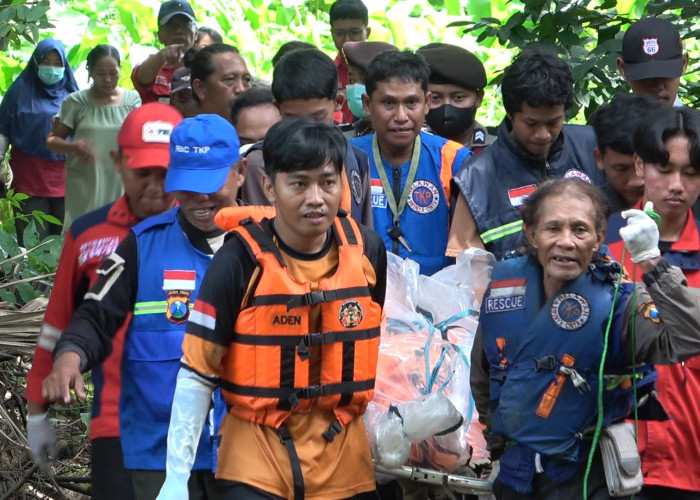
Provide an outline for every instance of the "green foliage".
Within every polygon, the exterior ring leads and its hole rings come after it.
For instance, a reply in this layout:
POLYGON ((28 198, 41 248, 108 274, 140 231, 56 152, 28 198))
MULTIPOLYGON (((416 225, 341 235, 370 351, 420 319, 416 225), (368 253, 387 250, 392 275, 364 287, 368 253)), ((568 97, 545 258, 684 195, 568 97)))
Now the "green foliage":
MULTIPOLYGON (((469 18, 451 24, 464 28, 463 36, 475 37, 479 43, 489 45, 498 44, 506 48, 518 50, 531 43, 536 43, 552 47, 571 64, 575 85, 575 104, 572 115, 582 112, 586 119, 604 102, 617 92, 627 90, 618 73, 616 61, 621 51, 622 36, 631 22, 644 15, 654 15, 669 20, 677 26, 682 37, 691 48, 697 49, 697 35, 700 31, 700 26, 697 21, 700 9, 695 0, 636 1, 628 0, 580 0, 573 2, 566 0, 523 0, 512 2, 510 14, 503 18, 483 17, 473 13, 469 18)), ((700 85, 695 74, 686 78, 681 90, 691 104, 700 103, 700 85)), ((492 82, 496 83, 501 79, 499 73, 492 82)))
POLYGON ((39 40, 40 30, 55 27, 48 20, 47 16, 50 6, 49 0, 37 0, 29 2, 18 0, 0 0, 0 50, 5 51, 10 45, 15 48, 19 48, 24 41, 34 44, 39 40))
MULTIPOLYGON (((700 32, 700 8, 696 0, 374 0, 365 2, 370 11, 371 39, 391 42, 401 48, 416 48, 433 40, 460 44, 475 53, 484 63, 491 81, 477 119, 493 126, 504 117, 497 86, 502 71, 517 51, 529 43, 536 42, 553 46, 571 63, 576 83, 576 102, 572 113, 578 121, 585 121, 595 109, 615 92, 627 91, 627 86, 618 76, 616 65, 623 33, 631 22, 644 15, 656 15, 670 20, 677 25, 689 51, 692 70, 700 55, 697 37, 700 32)), ((54 36, 67 44, 69 61, 74 68, 81 68, 89 49, 100 43, 109 43, 118 47, 123 55, 121 86, 131 88, 130 76, 133 65, 158 48, 156 14, 161 0, 65 0, 53 3, 47 12, 48 0, 27 3, 16 0, 0 0, 0 31, 9 29, 10 51, 0 51, 0 93, 6 90, 23 66, 33 47, 35 30, 41 37, 54 36), (12 18, 9 25, 2 17, 12 18)), ((308 41, 334 57, 336 52, 330 34, 328 12, 334 0, 192 0, 199 24, 219 30, 226 41, 238 46, 254 75, 270 81, 272 71, 271 59, 281 44, 294 39, 308 41)), ((692 72, 682 79, 681 93, 690 105, 700 103, 700 89, 697 72, 692 72)))
POLYGON ((21 213, 22 201, 29 197, 24 194, 9 190, 4 198, 0 199, 0 279, 0 300, 14 304, 19 307, 40 296, 48 296, 52 283, 52 276, 58 263, 61 247, 61 237, 52 236, 40 241, 37 224, 43 227, 47 223, 60 225, 60 221, 54 217, 39 211, 34 211, 30 214, 21 213), (22 234, 24 247, 20 247, 17 236, 17 220, 21 220, 27 223, 22 234))

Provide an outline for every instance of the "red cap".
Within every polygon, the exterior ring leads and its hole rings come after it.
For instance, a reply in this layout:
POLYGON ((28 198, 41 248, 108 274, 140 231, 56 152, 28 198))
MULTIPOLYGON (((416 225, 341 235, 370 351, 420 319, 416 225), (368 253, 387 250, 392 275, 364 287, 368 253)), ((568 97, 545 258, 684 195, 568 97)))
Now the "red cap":
POLYGON ((169 161, 169 145, 171 132, 183 119, 180 113, 172 106, 158 102, 152 102, 135 109, 128 114, 121 127, 118 135, 117 142, 123 154, 126 158, 125 165, 133 169, 157 166, 167 168, 169 161))

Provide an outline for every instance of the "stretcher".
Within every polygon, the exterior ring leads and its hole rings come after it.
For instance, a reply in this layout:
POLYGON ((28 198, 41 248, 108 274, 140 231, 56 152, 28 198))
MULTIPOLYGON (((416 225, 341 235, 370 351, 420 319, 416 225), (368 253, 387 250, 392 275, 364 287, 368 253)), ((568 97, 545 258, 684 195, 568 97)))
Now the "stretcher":
POLYGON ((399 479, 403 479, 425 484, 445 487, 453 492, 474 495, 487 495, 492 493, 492 483, 486 480, 477 478, 458 475, 424 468, 403 466, 398 468, 388 469, 375 463, 375 473, 386 475, 399 479))

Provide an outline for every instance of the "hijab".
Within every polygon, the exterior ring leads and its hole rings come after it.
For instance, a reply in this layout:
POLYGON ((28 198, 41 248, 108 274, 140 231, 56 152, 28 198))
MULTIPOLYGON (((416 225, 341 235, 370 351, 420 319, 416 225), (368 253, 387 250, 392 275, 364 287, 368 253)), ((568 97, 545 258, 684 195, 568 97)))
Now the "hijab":
POLYGON ((63 101, 67 95, 78 90, 72 69, 68 63, 63 45, 60 41, 49 38, 38 43, 26 67, 8 89, 0 105, 0 133, 8 137, 12 145, 30 155, 49 160, 64 160, 66 155, 58 155, 47 150, 44 142, 52 127, 52 119, 58 112, 63 101), (53 50, 58 53, 65 70, 63 78, 58 82, 50 86, 45 85, 38 77, 39 63, 53 50))

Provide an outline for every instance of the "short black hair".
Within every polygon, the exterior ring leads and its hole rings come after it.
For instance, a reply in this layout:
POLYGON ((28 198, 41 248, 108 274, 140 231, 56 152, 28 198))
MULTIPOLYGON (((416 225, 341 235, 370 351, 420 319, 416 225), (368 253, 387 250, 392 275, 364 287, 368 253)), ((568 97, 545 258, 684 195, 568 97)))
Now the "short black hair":
POLYGON ((422 55, 413 52, 409 50, 402 51, 386 51, 379 54, 372 59, 369 64, 365 73, 365 85, 368 96, 371 98, 372 94, 376 89, 379 82, 395 79, 402 83, 418 83, 426 94, 429 88, 430 68, 422 55))
POLYGON ((273 96, 277 103, 282 103, 286 101, 297 99, 335 99, 338 91, 338 71, 332 59, 318 49, 302 49, 291 52, 282 57, 274 68, 271 88, 273 96))
POLYGON ((269 88, 259 87, 252 87, 236 96, 236 98, 231 101, 230 106, 231 120, 234 126, 236 126, 241 111, 246 108, 267 104, 273 104, 273 96, 271 91, 269 88))
POLYGON ((535 192, 527 197, 521 208, 521 212, 524 225, 533 228, 539 223, 541 206, 544 200, 552 196, 568 195, 569 197, 581 199, 586 197, 590 199, 594 210, 593 217, 595 224, 596 234, 600 235, 606 228, 609 210, 604 194, 595 185, 577 178, 559 178, 547 180, 540 184, 535 192))
POLYGON ((680 136, 688 138, 690 148, 689 155, 691 164, 696 171, 700 171, 700 112, 689 107, 660 107, 650 118, 639 125, 634 135, 634 145, 635 151, 644 162, 665 165, 669 164, 669 154, 666 143, 669 139, 680 136))
POLYGON ((308 42, 297 40, 292 40, 281 45, 271 60, 273 68, 274 68, 282 57, 288 53, 298 50, 305 49, 317 49, 316 46, 308 42))
POLYGON ((503 105, 507 114, 512 115, 517 112, 521 111, 524 103, 534 108, 549 107, 563 105, 565 110, 569 110, 573 104, 573 80, 569 65, 551 49, 538 45, 525 47, 504 71, 501 85, 503 105))
POLYGON ((278 172, 289 173, 304 170, 312 170, 323 166, 328 163, 332 163, 340 175, 347 148, 347 142, 341 131, 335 126, 307 118, 290 118, 278 122, 269 129, 263 143, 263 156, 266 174, 273 180, 278 172))
MULTIPOLYGON (((192 85, 195 80, 206 81, 216 70, 213 63, 213 56, 224 53, 231 53, 240 54, 239 50, 234 46, 221 43, 215 43, 198 50, 194 48, 187 50, 184 58, 185 66, 189 68, 191 73, 190 78, 192 85)), ((199 99, 195 91, 193 93, 195 101, 199 103, 199 99)))
POLYGON ((212 39, 214 43, 223 43, 223 40, 221 34, 213 28, 205 27, 198 27, 197 33, 195 41, 195 46, 197 42, 198 42, 202 35, 208 35, 212 39))
POLYGON ((634 143, 633 139, 636 128, 641 123, 649 119, 650 115, 661 106, 655 99, 642 95, 623 93, 614 95, 610 102, 605 104, 599 108, 591 119, 590 123, 595 132, 600 153, 604 153, 609 149, 624 155, 632 155, 634 151, 634 143))
POLYGON ((368 9, 361 0, 338 0, 332 4, 329 11, 330 24, 332 26, 335 21, 342 19, 357 19, 362 21, 366 26, 368 23, 368 9))
POLYGON ((119 66, 121 66, 120 57, 118 50, 114 46, 106 44, 100 44, 91 49, 86 58, 86 67, 89 72, 94 68, 98 61, 104 57, 110 57, 114 58, 119 66))

